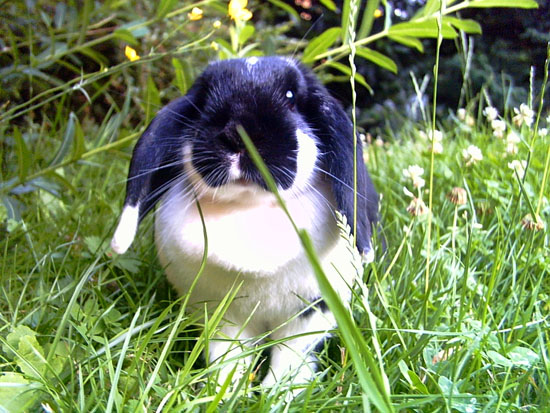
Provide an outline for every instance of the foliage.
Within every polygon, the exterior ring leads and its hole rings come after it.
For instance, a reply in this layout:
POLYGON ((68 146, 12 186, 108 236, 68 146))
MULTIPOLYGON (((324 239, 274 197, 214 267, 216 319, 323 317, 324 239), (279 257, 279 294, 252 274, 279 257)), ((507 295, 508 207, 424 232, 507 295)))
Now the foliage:
MULTIPOLYGON (((207 60, 272 53, 299 54, 325 79, 351 80, 368 87, 367 79, 355 70, 355 62, 365 59, 393 72, 400 66, 376 46, 384 38, 414 49, 423 49, 422 37, 459 39, 460 31, 479 32, 479 24, 454 14, 469 7, 504 5, 533 7, 533 1, 481 0, 427 4, 408 21, 393 24, 386 16, 382 29, 373 24, 373 11, 381 6, 375 1, 359 12, 346 0, 339 27, 327 28, 309 43, 289 36, 298 16, 281 1, 237 3, 230 19, 224 1, 202 1, 181 6, 176 1, 86 2, 11 2, 5 5, 1 39, 0 188, 0 227, 3 258, 0 268, 0 406, 9 411, 126 411, 217 410, 258 411, 283 409, 290 391, 283 386, 261 393, 254 382, 244 378, 236 392, 216 389, 213 378, 221 365, 207 365, 199 358, 220 321, 231 294, 201 332, 196 328, 200 315, 185 312, 185 296, 178 300, 166 285, 152 245, 150 219, 136 248, 123 256, 113 256, 107 246, 119 210, 131 145, 161 105, 186 91, 207 60), (263 23, 271 15, 286 17, 272 26, 263 23)), ((368 409, 378 396, 364 384, 373 376, 380 395, 376 406, 399 411, 516 411, 547 406, 550 401, 548 351, 549 252, 547 179, 549 168, 548 107, 534 97, 544 95, 536 88, 526 109, 535 110, 528 125, 529 112, 509 109, 491 120, 482 111, 491 104, 491 94, 465 94, 463 111, 434 119, 436 96, 427 104, 429 93, 416 81, 419 124, 405 119, 399 133, 388 129, 382 140, 370 135, 366 158, 382 196, 383 235, 388 245, 366 269, 353 304, 354 321, 338 308, 338 300, 329 303, 342 322, 334 344, 323 352, 320 379, 305 388, 288 409, 308 411, 368 409), (428 195, 424 184, 420 169, 429 171, 428 195), (453 187, 461 187, 456 196, 446 197, 453 187)), ((272 342, 253 350, 262 359, 272 342)), ((336 2, 323 1, 323 7, 335 10, 336 2)), ((330 286, 324 285, 325 296, 331 297, 330 286)))

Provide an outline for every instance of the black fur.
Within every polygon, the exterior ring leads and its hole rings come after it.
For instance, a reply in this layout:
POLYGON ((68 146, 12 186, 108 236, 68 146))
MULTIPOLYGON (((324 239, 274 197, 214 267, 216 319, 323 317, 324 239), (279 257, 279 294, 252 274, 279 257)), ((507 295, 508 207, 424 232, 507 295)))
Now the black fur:
POLYGON ((325 312, 328 311, 328 306, 324 300, 319 297, 311 301, 316 304, 310 305, 306 307, 304 311, 299 315, 302 317, 308 317, 312 315, 317 311, 325 312))
MULTIPOLYGON (((295 132, 297 128, 305 129, 317 135, 321 156, 316 165, 326 171, 326 177, 330 181, 338 210, 345 215, 352 228, 354 214, 353 127, 348 117, 338 102, 330 95, 309 69, 288 59, 276 57, 258 58, 253 76, 246 66, 251 63, 245 59, 226 60, 211 64, 197 80, 186 96, 170 103, 158 113, 136 145, 130 167, 125 205, 140 205, 140 220, 150 210, 175 180, 182 176, 182 147, 187 140, 193 142, 192 164, 209 186, 216 187, 228 183, 228 173, 218 173, 227 162, 228 154, 244 154, 243 162, 244 178, 265 187, 262 177, 247 154, 235 127, 242 125, 253 142, 280 188, 285 190, 291 186, 297 169, 296 155, 297 143, 295 132)), ((361 144, 358 140, 357 149, 357 247, 361 252, 370 249, 371 225, 377 222, 378 196, 364 165, 361 144)))

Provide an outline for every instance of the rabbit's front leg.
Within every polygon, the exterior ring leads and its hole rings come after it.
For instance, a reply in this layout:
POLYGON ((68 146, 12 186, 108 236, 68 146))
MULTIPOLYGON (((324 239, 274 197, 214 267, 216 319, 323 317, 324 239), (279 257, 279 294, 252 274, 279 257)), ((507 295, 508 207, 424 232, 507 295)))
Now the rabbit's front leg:
POLYGON ((250 344, 250 340, 253 336, 248 329, 240 327, 227 325, 222 327, 217 336, 209 341, 208 355, 208 359, 211 365, 218 364, 221 366, 217 375, 217 382, 220 387, 227 381, 229 376, 232 375, 231 380, 232 385, 237 384, 250 368, 253 359, 252 355, 246 356, 241 354, 249 348, 250 344))
POLYGON ((317 371, 317 359, 315 352, 318 348, 330 334, 331 330, 335 328, 336 324, 334 317, 322 300, 316 307, 312 307, 284 326, 275 330, 270 337, 274 340, 284 340, 272 347, 270 366, 268 373, 262 382, 262 386, 271 387, 288 380, 289 384, 305 384, 311 381, 317 371))

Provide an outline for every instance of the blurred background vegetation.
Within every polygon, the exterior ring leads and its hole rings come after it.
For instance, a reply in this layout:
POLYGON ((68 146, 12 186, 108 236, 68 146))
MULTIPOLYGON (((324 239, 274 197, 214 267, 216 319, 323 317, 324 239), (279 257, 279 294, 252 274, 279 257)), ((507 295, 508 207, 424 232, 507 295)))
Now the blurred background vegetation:
MULTIPOLYGON (((171 1, 156 2, 146 1, 68 1, 64 2, 27 0, 3 2, 1 13, 0 61, 1 71, 0 107, 4 111, 24 102, 53 87, 59 87, 86 74, 101 71, 126 61, 123 48, 128 44, 144 56, 153 50, 157 55, 149 63, 100 76, 84 88, 66 93, 66 99, 73 99, 79 119, 104 118, 112 102, 122 105, 127 83, 145 90, 152 85, 147 79, 153 79, 161 97, 174 97, 169 88, 175 84, 183 91, 208 62, 219 57, 229 57, 225 50, 230 49, 228 31, 230 21, 227 15, 225 2, 207 1, 194 3, 171 1), (197 47, 186 47, 191 43, 198 40, 209 31, 216 20, 220 20, 221 26, 197 47), (188 13, 192 6, 202 7, 203 17, 190 23, 188 13), (183 66, 183 79, 176 79, 177 66, 183 66), (174 67, 173 57, 180 60, 174 67)), ((438 104, 442 113, 466 104, 457 80, 463 78, 467 58, 465 47, 472 47, 468 77, 470 98, 484 88, 494 101, 493 105, 501 109, 527 101, 531 65, 535 67, 535 80, 541 81, 547 43, 550 39, 550 0, 537 0, 539 9, 492 8, 472 8, 462 11, 460 17, 474 20, 482 26, 483 34, 457 38, 443 42, 442 49, 438 104)), ((391 58, 396 63, 396 74, 367 60, 356 59, 357 70, 372 88, 373 94, 365 88, 359 88, 360 125, 369 129, 388 126, 388 112, 411 115, 411 102, 415 95, 410 73, 414 73, 420 83, 426 75, 424 90, 432 90, 435 39, 422 39, 423 53, 384 37, 374 43, 374 49, 391 58)), ((253 45, 245 54, 267 54, 300 55, 309 42, 331 27, 340 27, 343 1, 272 0, 263 2, 250 2, 249 7, 254 14, 239 42, 253 45)), ((393 24, 407 21, 426 4, 423 0, 398 0, 377 6, 372 32, 379 32, 390 19, 393 24)), ((349 81, 343 73, 322 61, 312 62, 332 91, 345 103, 350 103, 349 81)), ((52 112, 47 107, 30 111, 31 117, 40 117, 52 112)), ((366 2, 362 1, 359 15, 363 15, 366 2)))

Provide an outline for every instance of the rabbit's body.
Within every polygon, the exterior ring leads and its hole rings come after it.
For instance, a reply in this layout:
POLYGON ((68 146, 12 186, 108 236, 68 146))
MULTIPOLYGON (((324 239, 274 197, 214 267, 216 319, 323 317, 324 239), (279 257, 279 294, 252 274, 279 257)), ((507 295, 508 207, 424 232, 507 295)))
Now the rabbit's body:
MULTIPOLYGON (((203 258, 206 242, 208 254, 204 276, 200 278, 191 295, 191 301, 219 303, 233 286, 244 280, 231 312, 248 319, 255 304, 260 303, 257 313, 265 313, 270 317, 277 316, 269 322, 264 318, 261 323, 265 326, 270 325, 274 328, 281 322, 303 309, 320 297, 320 291, 299 239, 287 216, 279 206, 273 196, 265 197, 264 202, 250 205, 245 202, 212 203, 199 200, 202 213, 202 220, 196 204, 190 205, 179 197, 179 188, 174 188, 167 195, 157 213, 155 224, 156 242, 161 262, 164 266, 169 280, 180 294, 187 293, 198 272, 203 258), (173 263, 186 263, 179 266, 173 263), (206 241, 204 236, 205 229, 207 234, 206 241)), ((339 234, 332 211, 327 206, 319 210, 319 202, 326 203, 319 193, 314 192, 285 203, 298 228, 308 230, 320 259, 327 259, 348 270, 352 256, 339 234)), ((343 271, 343 276, 330 277, 334 287, 349 282, 354 273, 343 271)), ((338 288, 339 292, 350 291, 347 287, 338 288)))
MULTIPOLYGON (((286 341, 273 346, 269 372, 263 383, 269 386, 287 375, 299 383, 311 379, 315 366, 312 351, 335 325, 334 317, 322 300, 320 288, 295 228, 267 186, 243 145, 237 128, 242 126, 262 157, 297 228, 307 231, 330 283, 344 301, 349 302, 354 278, 361 267, 359 252, 372 259, 371 226, 377 219, 377 196, 363 164, 359 161, 354 175, 353 129, 345 113, 308 70, 291 60, 271 57, 232 60, 213 63, 198 80, 185 97, 172 102, 160 111, 135 147, 130 170, 125 205, 112 245, 116 252, 124 252, 133 240, 138 222, 158 200, 163 199, 156 213, 155 234, 159 257, 169 280, 181 295, 190 293, 190 305, 206 305, 212 312, 234 288, 238 290, 224 317, 225 323, 218 337, 209 344, 209 361, 230 358, 264 338, 286 341), (339 210, 356 230, 357 252, 341 237, 334 210, 339 210), (205 269, 194 284, 204 257, 205 269), (358 193, 354 202, 353 189, 355 177, 358 193), (353 225, 355 204, 357 208, 357 224, 353 225)), ((233 367, 228 363, 222 368, 219 380, 223 382, 233 367)), ((363 158, 360 143, 357 148, 358 161, 363 158)))

